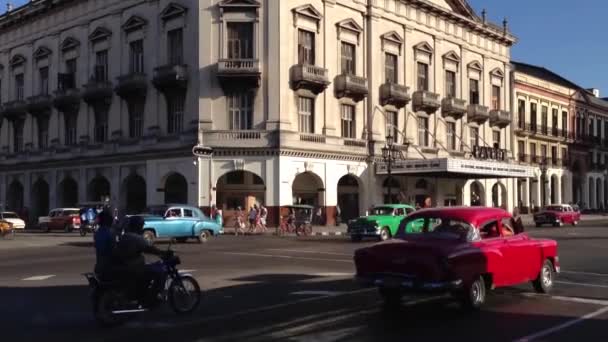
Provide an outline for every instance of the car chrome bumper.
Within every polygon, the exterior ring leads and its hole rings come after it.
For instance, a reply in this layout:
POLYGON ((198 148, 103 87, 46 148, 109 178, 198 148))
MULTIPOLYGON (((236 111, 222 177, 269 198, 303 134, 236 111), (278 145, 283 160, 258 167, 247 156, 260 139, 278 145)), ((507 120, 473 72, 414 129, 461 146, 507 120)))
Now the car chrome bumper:
POLYGON ((462 279, 435 282, 433 281, 423 281, 409 278, 391 277, 384 277, 380 276, 376 277, 364 277, 356 276, 355 279, 361 286, 368 287, 399 288, 405 291, 422 292, 442 292, 461 289, 463 285, 462 279))
POLYGON ((371 229, 348 229, 346 233, 347 235, 364 236, 378 236, 380 235, 380 231, 378 229, 374 228, 369 228, 371 229))

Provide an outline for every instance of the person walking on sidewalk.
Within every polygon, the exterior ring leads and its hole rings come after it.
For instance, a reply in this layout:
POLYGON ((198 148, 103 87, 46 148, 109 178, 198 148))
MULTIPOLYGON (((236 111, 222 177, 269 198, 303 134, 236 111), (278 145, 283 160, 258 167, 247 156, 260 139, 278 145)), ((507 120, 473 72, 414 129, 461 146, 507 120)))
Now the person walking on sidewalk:
POLYGON ((260 226, 263 232, 265 233, 267 230, 267 219, 268 211, 266 207, 260 204, 259 215, 260 221, 259 219, 260 226))
POLYGON ((336 205, 335 220, 335 226, 339 226, 341 223, 341 210, 339 205, 336 205))
POLYGON ((248 217, 249 223, 249 232, 252 233, 255 231, 257 223, 258 214, 257 205, 254 204, 250 209, 248 217))
POLYGON ((245 225, 244 214, 242 209, 239 205, 237 208, 236 214, 235 227, 235 236, 238 236, 239 232, 242 234, 245 234, 245 225))

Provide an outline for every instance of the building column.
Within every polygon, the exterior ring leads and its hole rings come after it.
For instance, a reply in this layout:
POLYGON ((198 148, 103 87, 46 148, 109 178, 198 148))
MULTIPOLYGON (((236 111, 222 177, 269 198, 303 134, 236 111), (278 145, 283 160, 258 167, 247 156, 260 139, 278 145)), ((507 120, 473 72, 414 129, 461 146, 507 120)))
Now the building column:
POLYGON ((53 209, 57 207, 58 206, 57 199, 58 194, 57 187, 57 171, 58 170, 54 169, 48 172, 49 195, 49 208, 53 209))
POLYGON ((86 169, 84 168, 80 168, 79 171, 78 180, 77 178, 78 186, 78 202, 82 203, 88 200, 87 197, 87 178, 86 169))
POLYGON ((541 186, 543 186, 542 181, 542 177, 540 176, 538 176, 536 180, 536 192, 534 200, 534 205, 540 207, 542 207, 542 190, 541 186))
POLYGON ((579 185, 580 193, 580 202, 581 209, 585 209, 589 208, 589 197, 588 178, 587 176, 583 176, 581 180, 581 184, 579 185))
POLYGON ((524 189, 523 198, 524 206, 528 208, 528 212, 532 211, 531 210, 530 199, 530 184, 531 180, 530 178, 526 178, 523 183, 524 185, 524 189))
POLYGON ((556 197, 557 203, 566 203, 563 197, 562 190, 562 183, 561 176, 558 176, 555 188, 556 192, 556 197))

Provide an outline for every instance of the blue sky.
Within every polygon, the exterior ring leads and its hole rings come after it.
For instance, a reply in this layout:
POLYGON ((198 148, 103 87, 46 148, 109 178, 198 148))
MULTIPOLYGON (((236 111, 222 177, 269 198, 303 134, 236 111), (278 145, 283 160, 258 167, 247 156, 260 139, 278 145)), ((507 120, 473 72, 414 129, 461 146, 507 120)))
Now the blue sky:
POLYGON ((486 8, 490 20, 497 23, 502 23, 503 17, 507 17, 511 31, 520 39, 512 50, 512 60, 543 66, 586 88, 599 88, 603 97, 608 97, 608 45, 606 44, 607 30, 605 15, 608 11, 608 1, 603 0, 468 0, 480 16, 482 8, 486 8))
MULTIPOLYGON (((607 35, 605 15, 608 11, 608 0, 579 0, 580 2, 569 0, 468 0, 479 15, 483 7, 487 9, 489 19, 500 24, 504 17, 508 18, 510 28, 519 39, 512 51, 512 58, 518 61, 543 66, 586 88, 600 88, 602 96, 608 96, 608 44, 605 43, 607 35)), ((6 0, 0 0, 0 13, 5 11, 6 0)), ((17 6, 24 4, 28 0, 11 0, 17 6)))

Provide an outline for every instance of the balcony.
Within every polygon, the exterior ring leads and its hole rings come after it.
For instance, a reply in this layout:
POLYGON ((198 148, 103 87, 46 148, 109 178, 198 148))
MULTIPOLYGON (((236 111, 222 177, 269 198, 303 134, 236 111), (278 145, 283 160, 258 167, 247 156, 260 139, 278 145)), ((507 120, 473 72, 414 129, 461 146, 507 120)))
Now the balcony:
POLYGON ((261 72, 259 60, 254 59, 222 59, 218 61, 217 72, 217 76, 221 86, 225 90, 231 90, 238 89, 243 90, 252 89, 256 89, 260 87, 261 72))
POLYGON ((274 132, 255 130, 219 130, 215 131, 203 131, 203 145, 211 147, 234 148, 265 148, 277 146, 278 141, 274 132))
POLYGON ((357 102, 363 100, 368 94, 367 79, 362 77, 357 76, 350 74, 341 74, 336 76, 334 80, 334 88, 335 96, 338 98, 348 97, 352 99, 357 102))
POLYGON ((412 96, 413 102, 413 110, 416 112, 423 111, 429 114, 435 113, 441 106, 440 98, 439 94, 434 93, 427 91, 415 91, 412 96))
POLYGON ((291 67, 290 74, 291 88, 294 90, 305 89, 309 90, 315 94, 318 94, 324 91, 330 83, 328 76, 328 71, 327 69, 311 65, 296 64, 291 67))
POLYGON ((529 123, 519 122, 518 122, 516 126, 514 128, 514 132, 517 136, 524 137, 530 136, 532 131, 531 130, 531 126, 529 123))
POLYGON ((90 105, 96 105, 103 104, 107 105, 111 103, 112 98, 113 94, 113 87, 111 82, 104 80, 92 78, 88 83, 84 85, 82 93, 82 97, 84 101, 90 105))
POLYGON ((188 65, 166 65, 155 68, 154 71, 152 82, 156 88, 160 91, 165 93, 177 90, 182 90, 187 88, 188 78, 188 65))
POLYGON ((494 110, 490 111, 490 125, 495 127, 504 128, 510 125, 511 123, 511 114, 509 111, 501 110, 494 110))
POLYGON ((49 114, 53 106, 53 99, 51 95, 45 94, 40 95, 32 96, 27 99, 27 111, 31 113, 34 116, 40 115, 49 114))
POLYGON ((27 105, 25 101, 21 100, 13 100, 15 101, 5 102, 2 107, 2 114, 4 118, 10 121, 24 120, 27 113, 27 105))
POLYGON ((457 120, 462 118, 467 111, 466 101, 465 100, 452 97, 447 97, 442 100, 442 113, 443 117, 451 117, 457 120))
POLYGON ((147 75, 144 73, 132 73, 125 75, 117 77, 117 84, 114 90, 118 96, 124 99, 136 98, 145 97, 147 92, 147 75))
POLYGON ((67 112, 77 112, 79 107, 81 98, 81 94, 79 89, 69 88, 61 88, 54 92, 55 97, 53 103, 55 107, 58 111, 66 113, 67 112))
POLYGON ((411 100, 410 90, 409 87, 398 84, 396 83, 388 82, 380 85, 380 104, 383 106, 388 105, 392 105, 400 109, 406 106, 411 100))
POLYGON ((468 107, 467 111, 468 119, 469 122, 474 122, 481 125, 485 123, 490 117, 489 113, 489 109, 488 107, 477 104, 469 104, 468 107))

